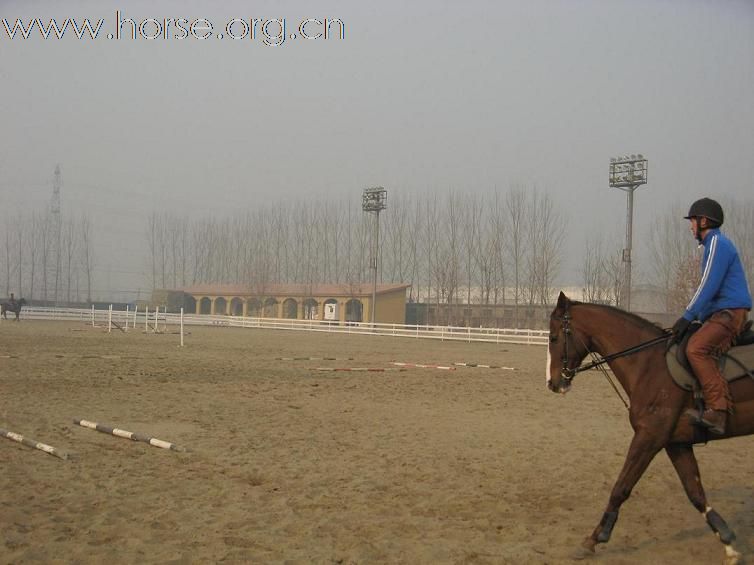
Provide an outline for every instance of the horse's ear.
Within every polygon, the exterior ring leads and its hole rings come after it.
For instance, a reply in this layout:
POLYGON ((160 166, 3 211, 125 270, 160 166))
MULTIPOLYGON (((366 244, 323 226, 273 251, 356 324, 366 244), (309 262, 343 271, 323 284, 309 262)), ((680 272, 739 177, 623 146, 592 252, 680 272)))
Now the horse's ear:
POLYGON ((570 299, 565 295, 563 291, 561 291, 558 298, 557 304, 557 308, 561 309, 565 309, 570 303, 570 299))

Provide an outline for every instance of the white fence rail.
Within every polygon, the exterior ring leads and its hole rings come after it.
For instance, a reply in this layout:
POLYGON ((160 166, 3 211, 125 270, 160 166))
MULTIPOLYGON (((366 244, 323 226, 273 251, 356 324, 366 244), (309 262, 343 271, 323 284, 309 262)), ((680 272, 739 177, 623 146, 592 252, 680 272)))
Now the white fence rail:
MULTIPOLYGON (((184 314, 183 325, 191 325, 308 331, 373 335, 461 341, 537 345, 548 345, 548 332, 543 330, 484 328, 370 323, 366 322, 351 322, 343 323, 315 320, 284 319, 231 316, 184 314)), ((119 310, 107 310, 33 307, 23 308, 22 319, 79 321, 99 325, 108 325, 110 319, 122 328, 141 330, 164 330, 166 326, 180 326, 181 315, 174 313, 119 310)))

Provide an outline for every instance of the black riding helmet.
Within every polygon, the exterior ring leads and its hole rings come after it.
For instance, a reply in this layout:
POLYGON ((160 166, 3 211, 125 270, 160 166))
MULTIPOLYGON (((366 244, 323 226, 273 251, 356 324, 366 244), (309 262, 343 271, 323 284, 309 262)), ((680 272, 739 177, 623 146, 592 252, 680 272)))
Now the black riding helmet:
POLYGON ((722 225, 724 220, 724 215, 722 207, 717 201, 706 197, 693 202, 685 219, 690 219, 694 217, 705 217, 715 224, 711 227, 718 227, 722 225))

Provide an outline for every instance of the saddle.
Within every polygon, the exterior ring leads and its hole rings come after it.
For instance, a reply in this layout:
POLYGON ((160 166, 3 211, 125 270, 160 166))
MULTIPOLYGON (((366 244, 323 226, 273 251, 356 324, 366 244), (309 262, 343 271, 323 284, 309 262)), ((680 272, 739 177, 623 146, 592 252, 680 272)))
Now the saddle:
MULTIPOLYGON (((718 364, 721 373, 728 383, 747 376, 754 379, 754 331, 752 331, 752 323, 750 319, 746 324, 743 331, 737 336, 731 349, 720 357, 718 364)), ((671 346, 666 353, 666 360, 669 371, 676 384, 685 390, 694 392, 701 390, 698 380, 694 375, 686 355, 686 348, 689 340, 693 333, 701 327, 701 322, 693 322, 680 344, 671 346)))

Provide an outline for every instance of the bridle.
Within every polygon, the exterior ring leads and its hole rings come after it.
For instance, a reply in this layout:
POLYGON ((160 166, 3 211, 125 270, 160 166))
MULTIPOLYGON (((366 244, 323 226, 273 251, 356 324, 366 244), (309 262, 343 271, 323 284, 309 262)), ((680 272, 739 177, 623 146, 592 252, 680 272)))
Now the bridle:
MULTIPOLYGON (((560 373, 561 377, 569 387, 573 379, 578 373, 596 368, 600 368, 606 378, 628 409, 628 403, 624 400, 617 387, 608 374, 603 365, 615 359, 633 354, 660 343, 667 342, 670 336, 669 330, 664 330, 664 334, 650 340, 620 351, 599 358, 595 352, 591 351, 584 341, 572 331, 570 310, 567 306, 562 316, 554 318, 560 321, 564 342, 560 373), (593 360, 589 363, 573 368, 569 367, 569 343, 574 336, 578 338, 585 351, 593 360)), ((555 343, 558 336, 550 336, 550 342, 555 343)))
MULTIPOLYGON (((579 368, 572 368, 568 367, 569 359, 569 344, 572 333, 571 326, 570 327, 571 318, 570 311, 566 309, 562 317, 560 318, 562 331, 564 338, 564 343, 563 352, 561 358, 561 376, 569 385, 577 373, 580 372, 579 368)), ((554 343, 558 339, 554 336, 549 340, 554 343)))

